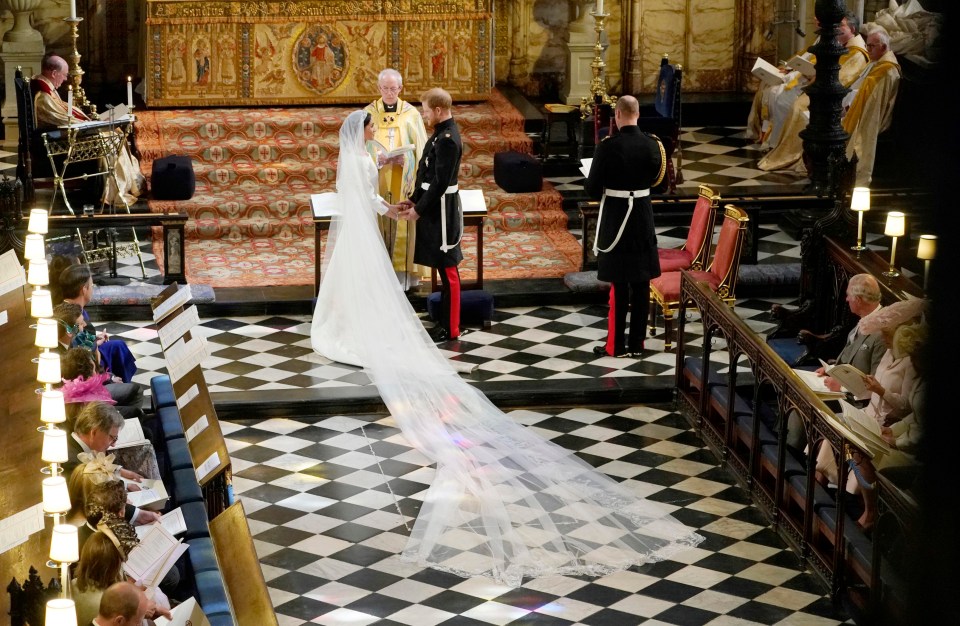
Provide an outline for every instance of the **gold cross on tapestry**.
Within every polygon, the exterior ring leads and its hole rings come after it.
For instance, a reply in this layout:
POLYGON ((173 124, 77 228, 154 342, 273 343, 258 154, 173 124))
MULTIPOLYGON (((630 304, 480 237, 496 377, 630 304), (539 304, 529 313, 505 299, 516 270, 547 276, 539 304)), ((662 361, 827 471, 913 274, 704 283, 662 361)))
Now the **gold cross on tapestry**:
POLYGON ((407 94, 418 94, 434 86, 444 86, 456 100, 487 100, 491 91, 492 0, 359 2, 311 0, 276 2, 185 0, 146 0, 145 23, 147 69, 145 99, 149 106, 229 106, 358 103, 377 99, 377 73, 390 66, 402 73, 407 94))

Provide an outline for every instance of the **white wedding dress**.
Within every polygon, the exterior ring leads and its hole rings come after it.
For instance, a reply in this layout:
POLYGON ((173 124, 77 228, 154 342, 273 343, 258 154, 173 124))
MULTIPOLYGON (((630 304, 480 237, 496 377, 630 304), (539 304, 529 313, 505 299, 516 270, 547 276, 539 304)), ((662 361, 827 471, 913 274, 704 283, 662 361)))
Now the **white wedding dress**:
POLYGON ((363 146, 364 111, 350 113, 341 129, 337 189, 338 218, 332 225, 312 327, 314 350, 334 360, 362 364, 408 441, 438 465, 402 556, 404 560, 464 576, 484 575, 511 586, 519 586, 524 578, 556 574, 602 575, 634 565, 662 560, 701 542, 704 538, 669 515, 660 504, 648 502, 567 451, 514 422, 471 385, 462 380, 431 341, 401 289, 388 258, 374 216, 385 209, 376 194, 376 170, 363 146))

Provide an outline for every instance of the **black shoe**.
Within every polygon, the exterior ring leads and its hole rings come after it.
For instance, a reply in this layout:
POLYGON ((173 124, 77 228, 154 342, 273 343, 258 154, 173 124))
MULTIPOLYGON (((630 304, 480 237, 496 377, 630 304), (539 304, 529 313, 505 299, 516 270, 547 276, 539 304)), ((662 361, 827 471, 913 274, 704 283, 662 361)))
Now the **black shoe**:
POLYGON ((597 356, 609 356, 604 345, 595 346, 592 350, 593 354, 597 356))
POLYGON ((428 331, 429 336, 434 343, 440 343, 449 340, 449 332, 442 326, 438 325, 428 331))

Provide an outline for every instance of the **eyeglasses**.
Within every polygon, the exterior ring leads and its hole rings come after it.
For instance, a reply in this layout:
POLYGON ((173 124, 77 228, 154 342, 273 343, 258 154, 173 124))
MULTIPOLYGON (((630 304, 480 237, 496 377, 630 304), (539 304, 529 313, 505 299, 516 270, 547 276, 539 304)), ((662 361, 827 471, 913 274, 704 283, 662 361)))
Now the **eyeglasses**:
POLYGON ((401 90, 402 86, 393 87, 389 87, 381 86, 378 85, 379 90, 382 91, 392 93, 397 93, 401 90))

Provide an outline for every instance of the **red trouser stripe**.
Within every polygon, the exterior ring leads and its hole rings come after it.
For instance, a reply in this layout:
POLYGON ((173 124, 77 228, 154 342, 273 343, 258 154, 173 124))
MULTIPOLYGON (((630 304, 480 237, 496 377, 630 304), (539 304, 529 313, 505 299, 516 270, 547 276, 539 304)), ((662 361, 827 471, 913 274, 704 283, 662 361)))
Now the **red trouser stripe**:
POLYGON ((608 333, 605 348, 608 355, 615 356, 615 352, 616 306, 615 290, 611 284, 609 291, 608 333))
POLYGON ((460 333, 460 328, 461 288, 460 279, 457 266, 444 268, 446 279, 449 289, 450 316, 449 323, 449 335, 452 339, 458 337, 460 333))

